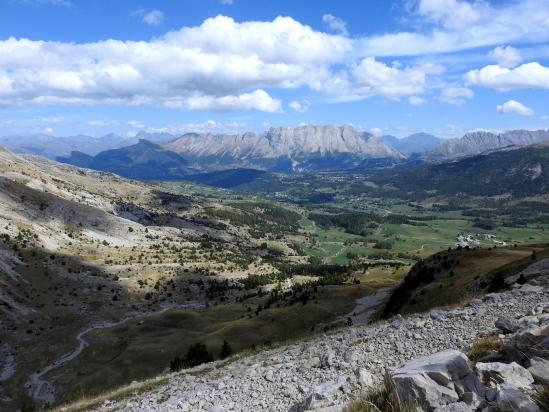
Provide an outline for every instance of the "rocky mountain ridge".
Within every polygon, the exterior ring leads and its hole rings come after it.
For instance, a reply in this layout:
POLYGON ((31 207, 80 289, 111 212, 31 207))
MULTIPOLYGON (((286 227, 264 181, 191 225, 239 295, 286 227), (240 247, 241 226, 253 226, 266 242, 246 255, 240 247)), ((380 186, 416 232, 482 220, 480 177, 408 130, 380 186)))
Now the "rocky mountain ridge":
POLYGON ((367 158, 387 158, 404 159, 403 155, 388 145, 380 138, 365 132, 359 132, 351 126, 319 126, 307 125, 294 128, 271 128, 265 134, 247 133, 239 135, 186 134, 166 144, 165 148, 176 152, 188 159, 198 168, 204 168, 206 163, 212 168, 212 160, 217 168, 229 168, 244 167, 280 171, 297 171, 317 168, 317 164, 324 162, 324 169, 348 168, 367 158))
POLYGON ((429 161, 436 160, 449 159, 480 154, 487 151, 514 145, 530 145, 545 142, 549 140, 549 130, 542 130, 532 131, 520 129, 521 130, 513 130, 498 134, 485 131, 480 131, 469 133, 458 139, 451 139, 445 142, 431 150, 423 153, 422 158, 429 161))
MULTIPOLYGON (((513 381, 514 371, 498 383, 480 382, 487 370, 494 370, 494 365, 479 369, 480 378, 470 372, 471 378, 479 384, 478 391, 469 390, 469 395, 460 390, 461 385, 450 372, 460 363, 465 369, 469 368, 467 359, 456 350, 466 350, 483 335, 503 333, 500 319, 503 313, 517 327, 512 331, 519 336, 539 336, 539 345, 547 345, 549 298, 549 259, 544 259, 544 275, 523 285, 515 284, 510 291, 489 294, 482 299, 475 299, 466 306, 447 310, 433 310, 428 313, 403 317, 398 315, 385 322, 369 326, 347 328, 335 333, 246 356, 238 357, 231 362, 202 365, 186 372, 169 376, 167 383, 123 400, 105 400, 96 410, 103 411, 128 411, 135 410, 152 411, 191 410, 195 411, 264 410, 282 411, 315 410, 341 410, 360 395, 380 386, 387 370, 392 371, 397 382, 400 374, 403 391, 407 388, 424 410, 455 411, 489 410, 497 406, 501 410, 540 411, 529 396, 534 379, 529 379, 527 387, 516 388, 522 369, 511 367, 519 374, 513 381), (410 364, 409 361, 422 356, 427 357, 410 364), (448 351, 443 355, 431 356, 439 351, 448 351), (431 365, 423 372, 423 365, 431 365)), ((507 371, 509 367, 504 365, 499 368, 507 371)), ((136 384, 133 389, 137 392, 140 385, 136 384)), ((539 373, 536 382, 542 382, 539 373)), ((536 371, 527 374, 536 376, 536 371)))

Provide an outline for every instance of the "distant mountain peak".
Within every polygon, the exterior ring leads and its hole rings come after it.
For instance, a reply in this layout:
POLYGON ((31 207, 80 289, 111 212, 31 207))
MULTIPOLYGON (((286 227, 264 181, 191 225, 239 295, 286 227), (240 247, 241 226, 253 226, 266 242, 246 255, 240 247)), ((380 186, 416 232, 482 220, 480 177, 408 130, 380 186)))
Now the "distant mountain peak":
POLYGON ((543 130, 532 131, 521 129, 499 133, 495 133, 487 131, 477 131, 466 133, 463 137, 446 141, 432 150, 424 154, 424 158, 428 160, 449 159, 479 154, 487 151, 501 148, 513 145, 528 145, 545 142, 549 140, 549 130, 543 130))

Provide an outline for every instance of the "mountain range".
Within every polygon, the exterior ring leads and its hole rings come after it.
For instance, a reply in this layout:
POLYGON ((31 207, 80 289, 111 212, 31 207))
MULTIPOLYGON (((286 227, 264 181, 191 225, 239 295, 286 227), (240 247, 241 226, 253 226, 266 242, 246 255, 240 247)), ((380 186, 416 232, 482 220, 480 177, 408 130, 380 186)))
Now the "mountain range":
POLYGON ((549 141, 549 130, 528 131, 516 130, 498 134, 484 131, 469 133, 458 139, 445 140, 426 133, 417 133, 401 139, 389 135, 378 137, 349 126, 325 125, 321 126, 308 125, 295 128, 272 128, 264 133, 222 134, 200 133, 188 133, 179 137, 166 133, 151 133, 141 132, 131 139, 112 134, 98 138, 82 135, 70 137, 56 138, 48 135, 12 136, 0 138, 0 144, 19 152, 40 155, 78 166, 113 172, 126 177, 141 179, 178 179, 194 174, 236 169, 254 169, 272 172, 291 173, 358 169, 365 170, 392 167, 408 160, 430 162, 438 162, 466 157, 509 146, 522 146, 549 141))
POLYGON ((247 133, 236 135, 186 134, 166 144, 165 147, 182 155, 197 169, 225 169, 241 167, 284 172, 296 172, 300 171, 346 169, 356 166, 366 158, 386 158, 405 159, 402 154, 387 144, 380 138, 368 133, 358 131, 350 126, 336 126, 332 125, 320 126, 307 125, 295 128, 272 128, 263 134, 247 133))
POLYGON ((113 149, 120 148, 134 144, 141 140, 147 140, 156 143, 164 143, 175 138, 175 136, 167 133, 149 133, 141 131, 133 137, 127 138, 111 133, 98 137, 87 135, 79 135, 59 137, 44 133, 27 135, 11 135, 0 137, 0 146, 21 154, 26 154, 39 155, 51 159, 55 159, 59 157, 69 156, 72 151, 78 151, 93 156, 103 151, 113 149))

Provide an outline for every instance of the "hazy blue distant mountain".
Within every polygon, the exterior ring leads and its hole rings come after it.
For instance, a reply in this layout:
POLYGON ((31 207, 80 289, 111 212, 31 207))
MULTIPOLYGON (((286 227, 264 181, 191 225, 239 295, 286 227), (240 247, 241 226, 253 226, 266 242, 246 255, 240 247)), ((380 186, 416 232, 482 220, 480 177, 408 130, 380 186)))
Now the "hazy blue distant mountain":
POLYGON ((168 133, 149 133, 141 130, 135 137, 128 138, 112 133, 100 137, 96 137, 87 135, 79 135, 60 137, 44 134, 36 134, 24 136, 15 135, 0 137, 0 145, 9 149, 17 153, 38 155, 53 159, 60 157, 68 157, 72 151, 77 151, 93 156, 103 151, 120 148, 132 145, 136 143, 140 140, 145 140, 161 144, 174 140, 175 136, 168 133))
POLYGON ((433 135, 421 132, 420 133, 416 133, 401 139, 394 136, 388 135, 382 136, 382 139, 389 145, 405 155, 408 156, 414 153, 421 153, 432 149, 441 144, 444 140, 433 135))
POLYGON ((468 133, 461 138, 448 140, 443 143, 432 150, 424 153, 423 156, 425 160, 435 160, 456 158, 465 156, 469 156, 482 153, 486 151, 506 147, 512 145, 527 145, 549 141, 549 130, 539 130, 535 131, 521 130, 514 130, 499 134, 483 131, 468 133))
POLYGON ((115 148, 118 148, 136 143, 136 139, 127 139, 115 134, 110 134, 99 137, 95 137, 87 135, 79 135, 63 137, 59 137, 42 134, 24 136, 10 136, 0 137, 0 145, 18 153, 38 155, 53 159, 60 156, 68 156, 71 152, 76 150, 89 155, 94 155, 102 151, 115 148))
POLYGON ((163 147, 181 154, 197 169, 208 170, 236 168, 250 168, 285 172, 348 169, 358 166, 365 158, 403 158, 402 154, 388 145, 380 138, 364 132, 360 132, 349 126, 337 126, 333 125, 321 126, 308 125, 295 128, 271 128, 265 134, 248 133, 233 135, 222 135, 189 133, 169 143, 163 147))
POLYGON ((188 175, 187 162, 181 156, 176 153, 164 149, 158 145, 145 140, 140 140, 137 144, 121 148, 104 151, 94 157, 88 156, 79 152, 74 152, 68 157, 62 157, 58 158, 59 161, 93 169, 112 172, 125 177, 146 180, 161 180, 180 179, 188 175))

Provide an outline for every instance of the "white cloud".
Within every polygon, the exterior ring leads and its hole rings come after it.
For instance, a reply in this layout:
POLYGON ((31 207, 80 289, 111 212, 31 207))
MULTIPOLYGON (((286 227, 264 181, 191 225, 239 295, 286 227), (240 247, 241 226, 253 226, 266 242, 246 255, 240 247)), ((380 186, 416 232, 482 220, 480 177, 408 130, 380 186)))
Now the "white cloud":
POLYGON ((408 98, 410 104, 414 106, 418 106, 422 105, 426 103, 426 99, 423 98, 418 96, 410 96, 409 99, 408 98))
POLYGON ((234 0, 220 0, 221 4, 226 5, 232 5, 234 4, 234 0))
POLYGON ((506 47, 499 46, 488 53, 489 57, 495 60, 500 66, 508 68, 512 68, 518 65, 522 61, 522 57, 517 49, 510 46, 504 46, 506 47))
POLYGON ((514 100, 510 100, 501 105, 498 105, 496 109, 498 113, 510 113, 525 116, 534 116, 534 111, 530 108, 519 102, 514 100))
POLYGON ((379 95, 392 99, 397 99, 401 97, 422 94, 426 88, 427 76, 431 74, 439 74, 443 70, 440 66, 426 65, 411 67, 403 67, 398 62, 388 65, 373 58, 364 58, 357 64, 353 64, 349 67, 331 76, 318 86, 318 89, 332 96, 337 100, 346 101, 357 100, 379 95))
POLYGON ((497 65, 489 65, 479 69, 469 71, 464 76, 465 81, 471 85, 481 86, 503 91, 521 88, 549 88, 549 68, 541 65, 537 62, 531 62, 519 66, 515 68, 511 69, 497 65))
POLYGON ((169 108, 177 108, 189 110, 202 110, 222 112, 237 110, 249 110, 253 109, 272 113, 277 112, 281 112, 282 108, 282 103, 278 100, 273 98, 263 90, 258 89, 251 93, 245 93, 235 96, 224 96, 220 97, 204 96, 194 96, 183 99, 176 98, 165 101, 163 105, 169 108))
POLYGON ((162 11, 158 10, 153 10, 149 12, 148 12, 143 15, 143 22, 148 25, 154 26, 162 24, 164 17, 164 15, 162 11))
POLYGON ((54 129, 50 127, 48 127, 44 129, 43 128, 42 133, 47 134, 52 134, 54 133, 54 129))
POLYGON ((422 18, 418 22, 419 28, 417 32, 405 31, 369 36, 356 41, 357 52, 363 55, 378 56, 409 56, 426 54, 454 52, 476 48, 523 42, 545 42, 549 40, 549 24, 547 24, 549 12, 549 3, 545 0, 527 0, 507 2, 495 8, 485 1, 468 2, 452 0, 410 0, 412 12, 422 18))
POLYGON ((288 106, 292 109, 297 112, 303 113, 308 111, 310 107, 310 102, 306 100, 300 101, 295 100, 289 103, 288 106))
POLYGON ((352 49, 352 42, 346 37, 318 32, 288 17, 280 17, 270 22, 252 22, 238 23, 227 17, 219 16, 204 21, 200 26, 183 28, 147 42, 109 40, 82 44, 40 41, 10 38, 0 42, 0 106, 39 104, 43 105, 80 104, 154 104, 198 110, 239 110, 247 108, 271 111, 280 111, 279 103, 265 92, 264 88, 293 88, 317 85, 330 75, 329 66, 343 61, 352 49))
POLYGON ((323 17, 323 21, 329 30, 345 36, 349 34, 348 33, 346 26, 346 22, 341 19, 330 14, 324 14, 323 17))
POLYGON ((457 105, 462 105, 466 100, 471 98, 474 96, 474 92, 468 88, 462 87, 449 87, 451 88, 444 89, 441 94, 440 100, 447 103, 457 105))
POLYGON ((474 3, 470 3, 466 1, 454 0, 420 0, 418 3, 418 8, 417 12, 421 15, 438 23, 449 29, 462 29, 470 26, 478 22, 487 10, 487 6, 483 1, 478 1, 474 3))

